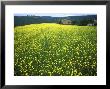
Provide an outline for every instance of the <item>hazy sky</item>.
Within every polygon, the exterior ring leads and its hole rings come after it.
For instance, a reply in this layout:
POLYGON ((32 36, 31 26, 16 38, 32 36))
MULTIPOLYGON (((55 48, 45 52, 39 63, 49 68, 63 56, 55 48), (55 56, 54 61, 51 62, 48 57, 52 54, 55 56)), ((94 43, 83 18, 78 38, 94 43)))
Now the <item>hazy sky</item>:
POLYGON ((25 16, 29 15, 42 16, 48 16, 57 17, 61 17, 72 16, 76 16, 89 15, 95 15, 97 14, 92 14, 80 13, 34 13, 36 14, 29 13, 31 14, 27 13, 17 13, 13 15, 16 16, 25 16))

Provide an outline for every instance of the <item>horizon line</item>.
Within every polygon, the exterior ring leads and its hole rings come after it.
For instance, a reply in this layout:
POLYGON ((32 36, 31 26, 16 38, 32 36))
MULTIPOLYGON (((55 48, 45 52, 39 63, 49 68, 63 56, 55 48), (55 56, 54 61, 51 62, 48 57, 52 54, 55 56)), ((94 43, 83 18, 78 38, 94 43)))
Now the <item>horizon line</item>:
POLYGON ((85 14, 79 13, 81 14, 77 13, 78 14, 74 13, 76 14, 70 13, 63 13, 65 14, 61 13, 56 13, 58 14, 54 13, 44 13, 32 14, 28 14, 25 13, 21 14, 14 14, 14 16, 40 16, 40 17, 44 16, 47 17, 45 16, 52 17, 62 17, 75 16, 83 16, 94 15, 98 15, 96 14, 88 14, 86 13, 87 14, 83 13, 85 14))

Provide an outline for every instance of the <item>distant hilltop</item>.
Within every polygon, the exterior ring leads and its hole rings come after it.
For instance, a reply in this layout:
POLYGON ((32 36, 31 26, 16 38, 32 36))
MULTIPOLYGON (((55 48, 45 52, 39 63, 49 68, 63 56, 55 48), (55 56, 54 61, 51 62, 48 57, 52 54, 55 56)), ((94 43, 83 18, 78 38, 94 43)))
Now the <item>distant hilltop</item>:
POLYGON ((59 17, 44 16, 30 16, 26 15, 28 16, 14 16, 14 26, 20 26, 29 24, 33 24, 46 23, 53 23, 64 24, 69 25, 67 24, 72 25, 78 25, 83 26, 87 25, 92 26, 97 26, 97 15, 91 15, 77 16, 73 16, 59 17))

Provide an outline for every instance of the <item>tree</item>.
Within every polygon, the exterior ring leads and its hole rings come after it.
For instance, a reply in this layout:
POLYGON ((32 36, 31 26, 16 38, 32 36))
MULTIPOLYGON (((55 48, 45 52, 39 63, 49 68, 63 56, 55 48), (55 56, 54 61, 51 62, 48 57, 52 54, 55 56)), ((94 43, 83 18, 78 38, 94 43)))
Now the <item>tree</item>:
POLYGON ((58 18, 57 23, 60 24, 62 23, 60 18, 59 20, 58 18))
POLYGON ((88 24, 94 24, 94 20, 92 19, 83 19, 85 20, 81 20, 79 24, 79 25, 84 26, 88 24))
POLYGON ((74 25, 78 24, 77 23, 77 21, 73 20, 72 23, 74 25))

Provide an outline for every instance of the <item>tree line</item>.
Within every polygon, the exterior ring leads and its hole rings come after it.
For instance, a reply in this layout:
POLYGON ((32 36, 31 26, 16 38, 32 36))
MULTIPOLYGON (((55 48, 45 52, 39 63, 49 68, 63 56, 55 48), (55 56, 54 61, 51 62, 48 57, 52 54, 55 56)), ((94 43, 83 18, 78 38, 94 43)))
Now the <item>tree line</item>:
POLYGON ((40 17, 42 16, 14 16, 14 26, 19 26, 31 24, 47 23, 56 23, 60 24, 73 25, 86 26, 86 25, 97 26, 97 19, 95 18, 88 18, 74 19, 63 17, 56 17, 44 16, 40 17))

